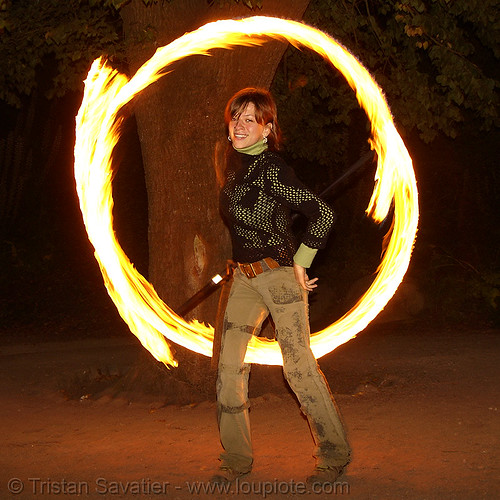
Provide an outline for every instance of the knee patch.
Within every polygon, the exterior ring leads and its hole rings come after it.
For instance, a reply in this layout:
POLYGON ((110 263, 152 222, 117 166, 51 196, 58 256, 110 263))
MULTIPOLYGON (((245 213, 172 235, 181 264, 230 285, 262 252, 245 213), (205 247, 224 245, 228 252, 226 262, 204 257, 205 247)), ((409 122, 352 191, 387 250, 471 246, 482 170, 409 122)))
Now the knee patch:
POLYGON ((250 407, 250 402, 248 401, 243 404, 235 407, 233 406, 224 405, 220 403, 217 404, 219 412, 231 414, 241 413, 250 407))
POLYGON ((225 318, 224 323, 224 330, 225 332, 229 332, 231 330, 247 334, 254 335, 258 335, 260 328, 250 325, 243 325, 236 323, 231 322, 226 319, 228 318, 225 318))

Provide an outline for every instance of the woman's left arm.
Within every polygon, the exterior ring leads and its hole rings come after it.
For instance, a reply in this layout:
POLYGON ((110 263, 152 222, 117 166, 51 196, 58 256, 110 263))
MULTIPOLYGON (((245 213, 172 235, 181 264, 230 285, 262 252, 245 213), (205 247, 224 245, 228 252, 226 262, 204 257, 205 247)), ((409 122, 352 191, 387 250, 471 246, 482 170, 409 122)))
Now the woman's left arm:
POLYGON ((297 281, 304 290, 311 291, 317 287, 317 278, 309 280, 306 269, 310 266, 317 250, 324 247, 335 220, 335 214, 331 208, 298 180, 293 169, 280 159, 268 170, 271 190, 273 195, 277 197, 292 209, 302 213, 308 220, 308 224, 300 246, 294 257, 294 271, 297 281))
POLYGON ((335 213, 327 204, 304 185, 296 176, 294 170, 285 163, 279 156, 274 163, 268 168, 268 180, 271 193, 292 209, 301 213, 307 218, 308 222, 305 233, 302 238, 302 244, 311 249, 320 249, 325 247, 327 240, 335 221, 335 213))

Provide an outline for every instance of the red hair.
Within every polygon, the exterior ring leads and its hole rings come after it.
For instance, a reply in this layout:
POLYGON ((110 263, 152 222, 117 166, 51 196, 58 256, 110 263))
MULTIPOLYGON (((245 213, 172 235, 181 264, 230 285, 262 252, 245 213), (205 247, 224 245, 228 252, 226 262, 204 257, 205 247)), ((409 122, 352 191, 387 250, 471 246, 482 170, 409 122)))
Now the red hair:
POLYGON ((277 118, 277 108, 271 93, 264 89, 254 88, 245 88, 236 93, 228 102, 226 106, 224 116, 226 127, 228 128, 230 122, 234 117, 238 117, 242 113, 249 103, 253 103, 255 107, 255 117, 257 122, 262 125, 271 124, 271 129, 269 135, 267 136, 269 149, 276 151, 280 149, 281 145, 281 132, 277 118))

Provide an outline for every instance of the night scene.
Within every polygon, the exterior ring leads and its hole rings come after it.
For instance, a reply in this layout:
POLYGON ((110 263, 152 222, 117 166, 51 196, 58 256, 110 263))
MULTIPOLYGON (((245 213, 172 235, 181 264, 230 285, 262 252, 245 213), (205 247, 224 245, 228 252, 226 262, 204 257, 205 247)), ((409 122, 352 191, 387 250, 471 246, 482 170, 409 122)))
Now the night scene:
POLYGON ((235 498, 256 499, 315 498, 467 500, 496 498, 500 489, 500 248, 499 101, 500 18, 497 0, 44 0, 0 0, 0 332, 2 427, 0 498, 235 498))

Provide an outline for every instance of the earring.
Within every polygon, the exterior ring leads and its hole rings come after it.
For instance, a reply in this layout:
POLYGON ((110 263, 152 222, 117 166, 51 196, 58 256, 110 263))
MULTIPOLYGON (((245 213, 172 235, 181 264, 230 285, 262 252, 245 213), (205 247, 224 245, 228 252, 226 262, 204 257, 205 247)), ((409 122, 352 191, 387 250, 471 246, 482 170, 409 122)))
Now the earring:
POLYGON ((264 137, 263 139, 263 143, 266 144, 268 140, 267 137, 264 137))
POLYGON ((228 141, 231 142, 232 142, 231 139, 230 135, 228 135, 228 141))

